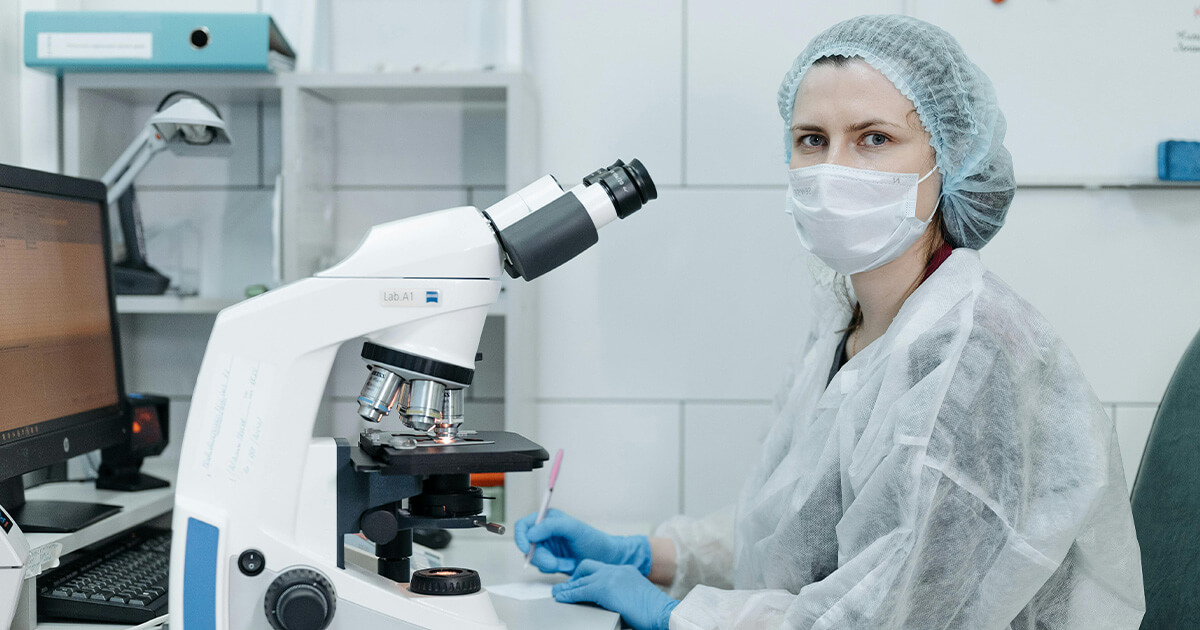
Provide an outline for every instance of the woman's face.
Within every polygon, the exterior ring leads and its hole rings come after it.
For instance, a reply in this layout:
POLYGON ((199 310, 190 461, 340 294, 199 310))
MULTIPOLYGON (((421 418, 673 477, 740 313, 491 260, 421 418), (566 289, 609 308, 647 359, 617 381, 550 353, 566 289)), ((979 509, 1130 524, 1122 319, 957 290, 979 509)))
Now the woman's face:
MULTIPOLYGON (((929 143, 930 135, 922 126, 913 104, 884 75, 861 59, 853 59, 843 65, 825 63, 809 68, 799 85, 792 117, 792 143, 791 168, 827 163, 867 170, 924 175, 935 167, 935 153, 929 143)), ((936 172, 918 186, 917 218, 928 220, 932 214, 941 189, 941 174, 936 172)))

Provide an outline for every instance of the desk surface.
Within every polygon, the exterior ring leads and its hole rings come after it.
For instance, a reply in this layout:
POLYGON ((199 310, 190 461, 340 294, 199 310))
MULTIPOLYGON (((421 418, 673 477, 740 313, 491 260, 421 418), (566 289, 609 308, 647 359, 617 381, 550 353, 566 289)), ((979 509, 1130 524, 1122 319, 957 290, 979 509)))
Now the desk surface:
MULTIPOLYGON (((159 489, 133 493, 97 490, 93 483, 64 482, 44 485, 27 490, 26 497, 32 500, 75 500, 116 504, 124 507, 121 512, 77 532, 66 534, 27 534, 31 549, 35 553, 56 543, 62 546, 60 554, 65 555, 167 514, 173 508, 173 489, 159 489)), ((442 551, 446 565, 468 567, 477 570, 485 587, 520 582, 553 584, 564 580, 566 576, 541 574, 537 569, 524 567, 523 557, 515 547, 511 534, 497 535, 481 530, 452 530, 453 543, 442 551)), ((619 627, 618 614, 594 607, 559 604, 551 599, 521 600, 492 595, 497 611, 512 630, 529 630, 552 627, 607 630, 619 627)), ((129 628, 124 625, 73 623, 43 623, 36 626, 37 630, 101 630, 129 628)), ((143 467, 144 472, 173 481, 175 477, 175 461, 156 461, 152 457, 143 467)))
MULTIPOLYGON (((495 535, 480 529, 468 530, 450 530, 453 536, 451 544, 441 551, 445 566, 470 568, 478 572, 482 585, 486 588, 515 583, 536 584, 553 584, 564 581, 567 576, 559 574, 544 574, 532 567, 524 568, 524 558, 514 544, 511 534, 495 535)), ((546 628, 570 628, 576 630, 613 630, 619 627, 619 615, 597 607, 586 605, 561 604, 548 597, 537 599, 510 598, 491 591, 491 598, 498 614, 511 630, 540 630, 546 628)), ((370 570, 374 567, 375 557, 363 551, 369 544, 353 543, 346 546, 346 560, 370 570)))

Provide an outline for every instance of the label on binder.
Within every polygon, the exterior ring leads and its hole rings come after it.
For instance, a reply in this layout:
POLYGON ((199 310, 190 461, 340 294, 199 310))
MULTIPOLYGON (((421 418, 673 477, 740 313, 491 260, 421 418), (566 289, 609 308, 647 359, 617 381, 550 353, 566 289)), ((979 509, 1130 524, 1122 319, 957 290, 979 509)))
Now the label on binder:
POLYGON ((38 34, 37 55, 39 59, 151 59, 153 54, 153 34, 148 32, 114 33, 90 32, 45 32, 38 34))

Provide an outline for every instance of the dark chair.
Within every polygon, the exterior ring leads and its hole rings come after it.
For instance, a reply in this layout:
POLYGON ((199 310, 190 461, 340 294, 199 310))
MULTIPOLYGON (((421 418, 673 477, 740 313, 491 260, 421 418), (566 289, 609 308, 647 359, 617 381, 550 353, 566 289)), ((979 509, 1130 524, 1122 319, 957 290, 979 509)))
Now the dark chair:
POLYGON ((1141 550, 1147 610, 1141 627, 1145 629, 1200 628, 1200 333, 1186 350, 1167 388, 1153 423, 1133 487, 1131 504, 1141 550))

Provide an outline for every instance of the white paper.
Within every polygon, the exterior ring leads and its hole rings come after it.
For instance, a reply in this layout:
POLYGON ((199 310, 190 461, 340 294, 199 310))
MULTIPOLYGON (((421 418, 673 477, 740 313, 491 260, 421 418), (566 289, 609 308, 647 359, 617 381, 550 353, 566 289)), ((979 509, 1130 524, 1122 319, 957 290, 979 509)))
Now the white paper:
POLYGON ((530 600, 552 598, 552 584, 538 582, 517 582, 487 587, 487 590, 492 594, 518 600, 530 600))
POLYGON ((25 572, 25 578, 30 578, 38 576, 44 571, 58 566, 62 547, 62 543, 50 543, 31 549, 25 572))
POLYGON ((37 58, 42 59, 151 59, 153 55, 153 34, 148 32, 140 33, 80 33, 48 32, 38 34, 38 47, 37 58))

